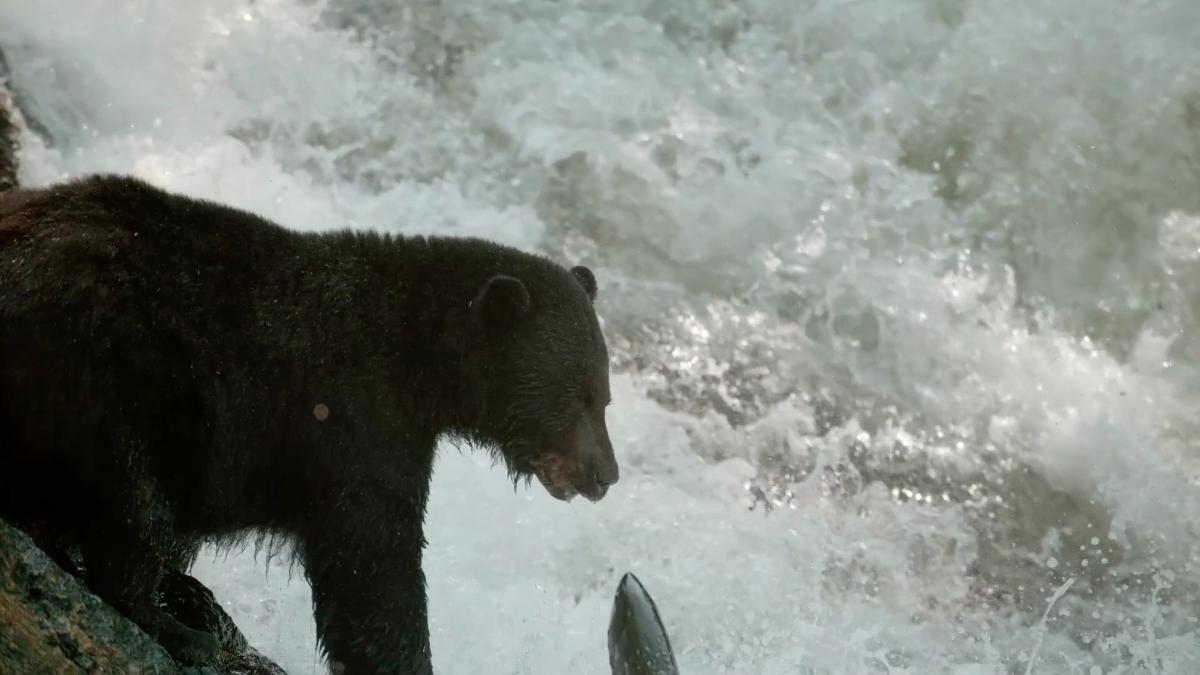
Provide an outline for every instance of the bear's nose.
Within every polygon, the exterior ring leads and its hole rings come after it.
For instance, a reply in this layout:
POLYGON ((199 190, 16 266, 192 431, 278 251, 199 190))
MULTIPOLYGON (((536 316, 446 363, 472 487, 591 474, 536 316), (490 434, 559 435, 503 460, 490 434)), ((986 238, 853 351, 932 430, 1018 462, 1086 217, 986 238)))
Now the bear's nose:
POLYGON ((599 469, 594 473, 594 480, 597 485, 607 488, 619 481, 619 470, 614 462, 611 466, 599 469))

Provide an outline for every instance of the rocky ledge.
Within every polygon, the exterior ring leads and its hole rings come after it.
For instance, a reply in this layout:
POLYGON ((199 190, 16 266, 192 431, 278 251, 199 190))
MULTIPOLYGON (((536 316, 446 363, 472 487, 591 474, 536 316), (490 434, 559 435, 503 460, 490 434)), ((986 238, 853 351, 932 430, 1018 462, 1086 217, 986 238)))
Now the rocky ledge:
POLYGON ((218 662, 209 668, 185 668, 177 665, 153 639, 82 586, 74 576, 60 568, 22 532, 0 520, 0 673, 118 673, 208 675, 280 675, 285 672, 249 646, 246 640, 206 587, 188 575, 174 574, 164 582, 163 601, 169 611, 187 625, 216 634, 223 645, 218 662))

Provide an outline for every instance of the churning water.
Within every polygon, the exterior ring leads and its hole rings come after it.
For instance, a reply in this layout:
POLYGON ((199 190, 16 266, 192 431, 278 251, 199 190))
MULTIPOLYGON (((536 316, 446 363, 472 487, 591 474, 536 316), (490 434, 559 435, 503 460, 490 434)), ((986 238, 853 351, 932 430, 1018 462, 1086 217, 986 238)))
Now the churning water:
MULTIPOLYGON (((606 673, 605 630, 611 594, 622 572, 635 570, 658 600, 684 673, 1197 673, 1200 662, 1200 2, 1108 0, 659 0, 301 1, 0 0, 0 35, 24 109, 45 133, 25 133, 23 181, 35 185, 98 170, 133 172, 162 186, 253 210, 299 230, 353 227, 485 236, 593 266, 602 282, 601 309, 619 373, 610 420, 624 479, 602 504, 559 504, 536 488, 516 492, 486 458, 442 448, 433 489, 427 558, 435 666, 443 673, 606 673)), ((206 555, 198 569, 255 643, 293 672, 319 671, 306 584, 252 553, 206 555)))

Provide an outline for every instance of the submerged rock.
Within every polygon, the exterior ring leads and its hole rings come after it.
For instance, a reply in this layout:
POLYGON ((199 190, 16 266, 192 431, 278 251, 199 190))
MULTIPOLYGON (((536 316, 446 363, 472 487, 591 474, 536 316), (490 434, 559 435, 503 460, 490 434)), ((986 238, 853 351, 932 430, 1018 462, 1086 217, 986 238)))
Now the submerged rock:
POLYGON ((164 578, 162 603, 167 610, 188 626, 215 634, 222 645, 217 664, 204 668, 183 668, 177 665, 160 645, 129 620, 87 590, 73 575, 63 570, 24 533, 0 520, 0 673, 118 673, 202 675, 284 675, 283 670, 254 650, 209 590, 189 575, 173 573, 164 578))

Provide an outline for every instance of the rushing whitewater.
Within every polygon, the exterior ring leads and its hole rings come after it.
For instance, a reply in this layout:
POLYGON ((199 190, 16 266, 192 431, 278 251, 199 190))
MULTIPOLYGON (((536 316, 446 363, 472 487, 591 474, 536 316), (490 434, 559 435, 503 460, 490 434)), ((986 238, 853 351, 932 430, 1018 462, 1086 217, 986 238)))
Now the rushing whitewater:
MULTIPOLYGON (((186 3, 0 0, 0 39, 25 114, 22 182, 35 186, 94 171, 130 172, 170 189, 252 210, 296 229, 353 228, 484 236, 593 267, 601 281, 600 308, 618 367, 610 419, 623 480, 603 503, 562 505, 536 489, 514 491, 486 457, 443 446, 434 478, 427 558, 435 667, 442 673, 604 673, 609 602, 620 575, 633 570, 655 595, 683 673, 1200 673, 1200 32, 1200 2, 1100 0, 1081 6, 1048 0, 671 0, 564 1, 202 0, 186 3)), ((294 673, 322 672, 303 576, 251 550, 204 554, 197 570, 256 645, 294 673)))

